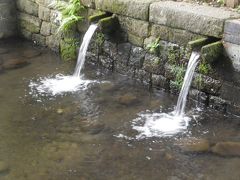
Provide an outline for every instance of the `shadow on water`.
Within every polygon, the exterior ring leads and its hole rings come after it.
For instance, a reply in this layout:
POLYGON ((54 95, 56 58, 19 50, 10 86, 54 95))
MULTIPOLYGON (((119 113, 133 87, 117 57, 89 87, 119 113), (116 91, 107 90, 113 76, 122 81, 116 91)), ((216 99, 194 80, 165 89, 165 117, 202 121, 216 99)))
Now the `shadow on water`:
POLYGON ((177 100, 175 96, 159 91, 151 93, 135 82, 125 77, 99 69, 97 74, 95 67, 87 66, 84 71, 85 79, 102 82, 92 84, 85 89, 74 92, 57 95, 46 94, 42 95, 32 91, 29 85, 32 81, 36 82, 40 78, 51 76, 58 74, 68 75, 72 73, 75 63, 62 63, 57 55, 45 49, 40 49, 27 42, 17 41, 0 44, 0 48, 8 49, 8 53, 0 54, 0 58, 6 61, 12 58, 23 58, 29 65, 4 70, 0 77, 0 179, 9 180, 35 180, 50 179, 54 180, 65 179, 78 180, 93 179, 139 179, 161 179, 165 180, 188 179, 239 179, 240 158, 236 156, 220 156, 210 152, 208 148, 189 151, 189 146, 180 146, 187 140, 197 139, 198 142, 204 142, 212 146, 217 142, 228 141, 240 142, 240 127, 239 118, 226 115, 207 109, 187 108, 187 112, 192 119, 186 131, 171 137, 156 137, 137 139, 138 132, 132 129, 133 120, 137 118, 139 112, 169 112, 173 110, 177 100))

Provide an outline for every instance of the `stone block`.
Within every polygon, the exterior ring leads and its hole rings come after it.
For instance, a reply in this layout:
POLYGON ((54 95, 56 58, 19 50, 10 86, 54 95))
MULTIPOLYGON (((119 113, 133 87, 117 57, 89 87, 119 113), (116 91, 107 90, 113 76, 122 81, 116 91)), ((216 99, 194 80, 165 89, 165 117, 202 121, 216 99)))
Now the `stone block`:
POLYGON ((160 37, 161 40, 170 41, 168 42, 176 43, 180 45, 187 45, 187 44, 189 41, 197 39, 201 37, 202 36, 185 30, 173 28, 161 25, 158 25, 154 24, 153 26, 152 24, 151 35, 156 37, 160 37))
POLYGON ((128 33, 128 41, 134 45, 138 46, 143 47, 144 39, 144 38, 134 35, 128 32, 127 35, 128 33))
POLYGON ((231 43, 240 45, 240 19, 236 19, 234 20, 230 20, 226 21, 224 29, 224 41, 229 42, 231 43))
POLYGON ((39 5, 36 3, 29 0, 18 0, 16 1, 17 7, 20 11, 22 11, 31 15, 38 16, 38 11, 39 5))
POLYGON ((223 45, 221 41, 219 41, 203 46, 201 49, 201 56, 204 61, 205 59, 205 62, 212 63, 218 59, 223 53, 223 45))
POLYGON ((228 82, 223 82, 222 86, 220 90, 220 97, 223 99, 230 101, 230 102, 240 106, 240 95, 239 97, 240 91, 240 87, 236 86, 232 83, 228 82))
POLYGON ((39 18, 45 21, 50 21, 50 11, 51 13, 50 9, 42 6, 39 6, 38 14, 39 18))
POLYGON ((143 69, 148 72, 158 75, 164 75, 165 72, 164 67, 164 62, 158 57, 154 55, 147 53, 145 57, 144 63, 143 65, 143 69))
POLYGON ((37 44, 42 46, 46 46, 46 40, 45 36, 43 36, 39 34, 33 34, 32 36, 32 40, 37 44))
POLYGON ((223 33, 224 24, 225 20, 232 18, 239 18, 240 16, 238 13, 224 9, 216 8, 208 6, 200 6, 200 5, 181 2, 166 1, 164 2, 158 2, 150 4, 150 13, 149 17, 150 21, 157 24, 179 29, 187 30, 194 33, 204 35, 220 38, 222 37, 223 33))
POLYGON ((19 13, 18 16, 18 18, 20 22, 20 27, 25 29, 31 32, 32 33, 39 33, 40 31, 41 24, 41 20, 37 18, 37 17, 22 13, 19 13))
POLYGON ((47 7, 49 6, 50 8, 50 6, 53 2, 53 0, 35 0, 37 4, 47 7))
POLYGON ((144 60, 146 52, 143 48, 139 47, 132 47, 131 53, 129 61, 129 66, 132 67, 139 69, 143 67, 144 60))
POLYGON ((52 36, 47 36, 46 39, 46 45, 51 49, 55 51, 59 51, 60 37, 59 37, 55 35, 50 35, 52 36))
POLYGON ((56 34, 57 34, 59 26, 55 25, 56 24, 51 24, 51 34, 55 35, 56 34))
POLYGON ((153 74, 152 77, 152 86, 157 88, 161 87, 160 88, 168 89, 168 87, 169 85, 167 80, 164 76, 160 75, 153 74))
POLYGON ((48 36, 51 34, 51 23, 44 21, 43 20, 40 32, 41 35, 48 36))
POLYGON ((240 3, 239 0, 225 0, 226 6, 229 7, 233 8, 238 7, 236 6, 240 3))
POLYGON ((95 0, 96 6, 97 9, 105 11, 114 13, 131 17, 138 19, 144 20, 148 20, 149 15, 148 17, 149 7, 150 3, 154 1, 154 0, 114 0, 95 0))
POLYGON ((50 15, 50 22, 56 25, 60 26, 61 22, 61 17, 59 12, 55 10, 51 10, 50 15))
POLYGON ((149 23, 146 21, 139 20, 128 17, 122 16, 118 16, 119 22, 121 27, 125 32, 129 32, 134 35, 144 38, 148 36, 148 31, 149 23))
POLYGON ((223 43, 226 53, 230 59, 231 59, 232 63, 233 66, 236 71, 240 72, 240 45, 233 44, 231 43, 225 42, 223 43))
POLYGON ((128 65, 128 62, 130 55, 132 45, 129 43, 120 43, 122 44, 118 44, 117 49, 117 63, 120 63, 124 65, 128 65))
POLYGON ((226 112, 229 102, 222 99, 222 98, 215 96, 210 96, 209 101, 209 105, 210 107, 223 112, 226 112))

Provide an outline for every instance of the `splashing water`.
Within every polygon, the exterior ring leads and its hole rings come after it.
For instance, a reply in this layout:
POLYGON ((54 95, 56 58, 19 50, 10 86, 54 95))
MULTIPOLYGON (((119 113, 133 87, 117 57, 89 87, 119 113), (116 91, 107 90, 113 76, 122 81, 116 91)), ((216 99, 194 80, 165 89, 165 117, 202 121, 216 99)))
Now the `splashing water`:
POLYGON ((139 117, 134 120, 133 119, 132 128, 138 131, 140 133, 135 138, 140 139, 148 137, 165 137, 172 136, 180 132, 182 132, 186 131, 190 120, 191 120, 189 117, 185 116, 184 112, 186 104, 187 98, 188 93, 190 88, 194 73, 196 67, 198 63, 198 60, 200 56, 197 52, 193 52, 190 58, 187 69, 184 79, 183 85, 180 92, 177 104, 175 111, 172 112, 168 114, 164 113, 143 113, 139 114, 139 117))
POLYGON ((83 68, 85 62, 85 58, 88 46, 92 37, 98 26, 95 24, 91 24, 89 28, 84 36, 83 41, 79 50, 79 53, 77 63, 73 76, 78 77, 80 77, 82 68, 83 68))
POLYGON ((77 91, 86 89, 90 83, 95 83, 96 81, 87 80, 83 79, 83 76, 81 75, 81 71, 84 65, 86 53, 91 39, 94 33, 97 28, 97 24, 92 24, 87 31, 84 36, 82 44, 79 50, 79 53, 77 62, 74 74, 71 76, 65 76, 61 74, 56 75, 55 77, 51 77, 41 78, 36 82, 30 82, 29 86, 31 90, 31 94, 35 94, 36 92, 40 95, 45 95, 47 94, 53 96, 58 95, 69 92, 75 92, 77 91))

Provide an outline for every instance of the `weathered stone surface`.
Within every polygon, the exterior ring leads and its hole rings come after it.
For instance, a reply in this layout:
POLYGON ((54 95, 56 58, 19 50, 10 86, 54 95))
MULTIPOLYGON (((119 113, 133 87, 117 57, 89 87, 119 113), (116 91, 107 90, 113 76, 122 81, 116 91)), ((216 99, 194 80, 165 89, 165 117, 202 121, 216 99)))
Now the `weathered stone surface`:
POLYGON ((205 45, 209 42, 209 38, 203 37, 205 38, 200 38, 196 40, 189 41, 188 43, 188 47, 191 49, 200 48, 205 45))
POLYGON ((27 14, 21 13, 19 13, 18 16, 20 23, 20 27, 25 29, 32 33, 38 33, 40 32, 41 20, 33 16, 27 14))
POLYGON ((236 71, 240 72, 240 45, 232 44, 233 43, 224 42, 223 44, 226 52, 229 58, 231 59, 232 63, 233 66, 236 71))
POLYGON ((208 6, 200 6, 196 4, 192 4, 183 2, 178 2, 166 1, 164 2, 158 2, 150 4, 150 22, 151 22, 179 29, 183 29, 199 34, 216 37, 220 38, 223 35, 224 21, 230 18, 235 18, 240 17, 240 14, 230 11, 222 9, 212 7, 208 6))
POLYGON ((51 23, 44 21, 43 20, 41 28, 40 33, 41 34, 45 36, 49 36, 51 33, 51 23))
POLYGON ((177 29, 161 25, 157 25, 155 24, 153 25, 152 26, 151 35, 156 37, 160 37, 161 40, 165 40, 170 42, 175 43, 182 45, 186 45, 189 41, 197 39, 201 37, 201 35, 195 34, 185 30, 179 29, 177 29))
POLYGON ((35 0, 37 4, 47 7, 51 7, 49 6, 51 5, 53 1, 51 0, 35 0))
POLYGON ((211 150, 212 152, 222 156, 240 156, 240 142, 220 142, 218 143, 214 146, 213 146, 211 150))
POLYGON ((39 5, 36 3, 29 0, 18 0, 16 1, 17 7, 20 11, 22 11, 31 15, 38 16, 38 11, 39 5))
POLYGON ((224 41, 235 44, 240 45, 240 19, 236 19, 234 20, 230 20, 226 21, 224 28, 224 41))
POLYGON ((152 86, 157 88, 161 87, 160 88, 168 89, 168 87, 169 85, 167 80, 164 76, 160 75, 153 74, 152 77, 152 86))
POLYGON ((42 6, 39 6, 38 15, 39 18, 45 21, 50 21, 50 11, 51 13, 50 9, 42 6))
POLYGON ((144 39, 144 38, 134 35, 130 33, 128 33, 128 41, 134 45, 138 46, 143 47, 144 39))
POLYGON ((2 38, 6 38, 14 35, 17 34, 16 19, 16 14, 15 3, 12 1, 9 2, 8 0, 4 0, 0 1, 0 18, 0 39, 2 38))
POLYGON ((61 22, 60 21, 60 16, 59 12, 55 10, 51 10, 50 15, 50 22, 55 24, 56 25, 60 26, 61 22))
POLYGON ((130 0, 132 1, 126 0, 95 0, 96 6, 96 8, 101 10, 110 12, 118 14, 127 16, 132 17, 137 19, 148 20, 148 18, 149 4, 155 0, 130 0))
POLYGON ((143 48, 137 47, 133 47, 131 51, 131 55, 129 61, 129 66, 131 66, 139 69, 140 68, 144 67, 143 66, 144 61, 146 52, 143 48))
POLYGON ((33 34, 32 36, 32 40, 37 44, 43 46, 47 45, 46 44, 46 37, 39 34, 33 34))
POLYGON ((223 112, 226 112, 227 108, 227 107, 229 103, 221 98, 216 96, 210 96, 209 101, 209 105, 210 107, 223 112))
POLYGON ((240 87, 239 87, 235 85, 234 84, 234 83, 227 82, 223 82, 220 92, 220 96, 221 98, 229 101, 235 104, 236 104, 240 105, 240 95, 239 97, 240 91, 240 87))
POLYGON ((111 57, 115 59, 115 58, 117 54, 117 45, 116 44, 109 41, 104 41, 103 48, 104 52, 105 52, 111 57))
POLYGON ((159 75, 159 74, 164 75, 165 72, 164 67, 164 62, 158 57, 154 55, 147 53, 145 57, 144 63, 143 65, 143 69, 147 71, 148 72, 159 75))
POLYGON ((51 34, 55 35, 56 34, 57 34, 59 26, 55 25, 56 24, 51 24, 51 34))
POLYGON ((189 97, 201 103, 206 104, 208 103, 208 96, 207 94, 196 89, 190 89, 189 93, 189 97))
POLYGON ((238 7, 236 6, 240 3, 239 0, 226 0, 225 2, 227 7, 229 7, 233 8, 238 7))
POLYGON ((59 51, 60 38, 58 36, 52 35, 47 37, 46 38, 46 45, 51 49, 55 51, 59 51))
POLYGON ((130 54, 132 45, 129 43, 122 43, 118 45, 117 48, 118 53, 117 54, 117 63, 120 63, 124 65, 128 65, 128 61, 130 57, 130 54))
POLYGON ((134 35, 141 37, 143 37, 143 38, 148 36, 148 29, 149 23, 146 21, 139 20, 128 17, 122 16, 118 16, 119 22, 121 27, 124 31, 129 32, 134 35))
POLYGON ((195 153, 204 152, 208 152, 210 147, 210 143, 205 139, 191 138, 184 138, 186 139, 181 139, 176 145, 180 147, 183 151, 188 152, 197 152, 195 153))

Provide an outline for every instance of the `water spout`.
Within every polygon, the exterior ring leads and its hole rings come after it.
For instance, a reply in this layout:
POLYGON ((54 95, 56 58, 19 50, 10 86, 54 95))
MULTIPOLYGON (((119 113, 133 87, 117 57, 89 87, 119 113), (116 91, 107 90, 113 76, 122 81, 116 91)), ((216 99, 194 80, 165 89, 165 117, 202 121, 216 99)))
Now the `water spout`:
POLYGON ((82 68, 83 68, 85 61, 87 50, 91 39, 98 26, 97 24, 91 24, 89 28, 84 36, 83 41, 79 50, 78 58, 77 62, 73 76, 78 77, 80 77, 82 68))

